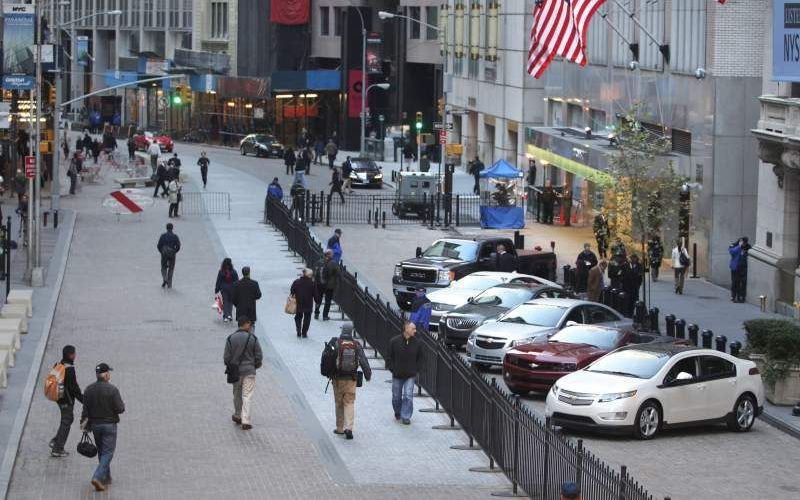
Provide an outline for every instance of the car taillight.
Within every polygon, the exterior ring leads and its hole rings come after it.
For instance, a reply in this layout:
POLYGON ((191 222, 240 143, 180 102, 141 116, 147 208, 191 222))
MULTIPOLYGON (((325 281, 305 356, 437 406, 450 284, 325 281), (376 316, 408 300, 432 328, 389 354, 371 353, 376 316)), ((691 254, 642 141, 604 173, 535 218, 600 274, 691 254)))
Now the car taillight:
POLYGON ((450 279, 451 282, 456 280, 455 273, 454 271, 450 271, 449 275, 450 279))
POLYGON ((749 369, 749 375, 759 375, 760 373, 759 369, 757 367, 753 367, 749 369))

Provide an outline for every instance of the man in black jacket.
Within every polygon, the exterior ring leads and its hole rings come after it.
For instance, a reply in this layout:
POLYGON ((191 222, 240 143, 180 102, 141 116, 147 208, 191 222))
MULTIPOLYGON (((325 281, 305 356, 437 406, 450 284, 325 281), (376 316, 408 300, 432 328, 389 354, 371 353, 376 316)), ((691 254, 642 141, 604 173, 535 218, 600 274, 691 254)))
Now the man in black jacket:
POLYGON ((587 287, 588 272, 599 263, 596 255, 591 250, 590 243, 584 243, 582 252, 577 255, 576 262, 576 292, 585 292, 587 287))
POLYGON ((159 163, 155 173, 155 185, 154 198, 158 196, 159 188, 161 188, 162 193, 162 197, 165 197, 167 195, 168 191, 166 183, 168 179, 168 173, 167 169, 163 163, 159 163))
POLYGON ((181 245, 180 240, 177 235, 173 233, 173 226, 171 222, 166 225, 166 232, 161 235, 157 244, 157 249, 161 256, 161 260, 162 288, 167 287, 172 289, 172 281, 176 258, 176 254, 180 251, 181 245))
POLYGON ((324 299, 323 316, 323 321, 328 321, 332 299, 338 285, 339 275, 339 265, 333 260, 333 251, 329 249, 325 251, 323 263, 321 267, 321 273, 319 284, 321 291, 317 296, 315 301, 316 303, 314 317, 318 319, 320 306, 324 299))
POLYGON ((231 300, 236 309, 236 316, 237 322, 241 317, 246 317, 252 320, 253 325, 255 325, 256 319, 256 302, 262 296, 258 282, 250 278, 250 268, 246 266, 242 268, 242 279, 235 283, 232 289, 231 296, 231 300))
POLYGON ((83 410, 81 420, 81 429, 93 433, 98 452, 99 463, 92 478, 91 483, 97 491, 104 491, 111 483, 110 464, 115 451, 117 435, 117 425, 119 421, 119 415, 125 411, 125 406, 119 391, 114 385, 110 384, 112 367, 105 363, 101 363, 96 366, 97 381, 87 387, 83 395, 83 410))
POLYGON ((408 320, 404 325, 403 332, 390 340, 389 348, 386 358, 386 367, 392 374, 392 403, 396 420, 402 420, 402 424, 409 425, 413 410, 413 393, 416 377, 422 365, 422 343, 415 337, 416 331, 416 325, 408 320))
POLYGON ((367 381, 371 379, 371 368, 361 345, 352 337, 353 327, 352 323, 344 323, 341 328, 341 332, 336 344, 337 354, 337 374, 332 380, 335 403, 336 421, 336 428, 333 434, 344 435, 346 439, 353 439, 353 432, 354 416, 357 381, 357 371, 360 366, 367 381), (341 360, 348 359, 353 360, 346 352, 352 353, 352 349, 355 349, 355 366, 347 373, 339 372, 341 360))
POLYGON ((51 452, 51 456, 56 457, 65 457, 69 453, 63 448, 66 442, 74 419, 74 407, 75 399, 83 403, 83 396, 77 380, 74 365, 76 354, 75 346, 67 345, 62 348, 62 358, 59 363, 64 365, 65 369, 64 382, 64 389, 63 396, 57 401, 60 411, 60 424, 56 435, 50 442, 51 452))
POLYGON ((501 243, 497 245, 497 249, 495 261, 495 270, 499 272, 512 272, 516 271, 517 265, 517 260, 515 256, 507 252, 507 250, 504 244, 501 243))

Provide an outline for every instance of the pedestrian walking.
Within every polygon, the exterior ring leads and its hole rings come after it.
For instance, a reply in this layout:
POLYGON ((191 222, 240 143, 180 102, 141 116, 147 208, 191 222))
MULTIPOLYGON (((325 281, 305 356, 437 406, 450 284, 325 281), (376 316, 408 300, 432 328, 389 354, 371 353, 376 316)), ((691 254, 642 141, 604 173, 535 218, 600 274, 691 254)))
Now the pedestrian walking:
POLYGON ((238 330, 227 337, 224 352, 223 359, 228 377, 228 382, 233 384, 232 388, 234 409, 232 420, 235 424, 241 425, 242 430, 252 430, 251 415, 251 409, 256 380, 256 371, 261 368, 263 361, 263 354, 258 338, 252 333, 253 323, 246 315, 238 315, 237 308, 237 318, 238 330))
POLYGON ((180 251, 181 245, 179 237, 173 231, 174 228, 172 223, 166 223, 166 232, 161 235, 157 244, 157 249, 161 256, 161 265, 162 287, 172 288, 172 282, 177 253, 180 251))
POLYGON ((597 243, 598 253, 600 257, 604 259, 607 258, 608 241, 610 234, 607 215, 602 211, 596 215, 593 224, 593 232, 597 243))
POLYGON ((297 338, 307 338, 308 331, 310 326, 312 312, 314 308, 316 293, 316 285, 313 278, 313 273, 312 269, 304 268, 301 276, 293 282, 290 289, 290 294, 296 299, 296 311, 294 318, 296 329, 297 338))
POLYGON ((319 319, 320 305, 324 302, 322 317, 323 321, 328 321, 330 308, 334 294, 338 285, 339 277, 339 265, 333 258, 333 251, 329 249, 324 252, 323 264, 320 271, 320 277, 321 293, 317 294, 315 311, 314 315, 315 319, 319 319))
POLYGON ((177 153, 174 153, 172 158, 167 161, 168 173, 168 178, 173 179, 180 180, 180 169, 182 164, 180 159, 178 157, 177 153))
POLYGON ((256 310, 256 303, 262 296, 258 282, 250 278, 250 268, 246 266, 242 268, 242 278, 235 283, 231 292, 231 301, 236 308, 236 315, 237 321, 243 317, 247 317, 254 325, 257 319, 256 310))
POLYGON ((334 169, 334 164, 338 153, 338 149, 332 138, 331 138, 325 146, 325 153, 327 156, 329 167, 330 169, 334 169))
POLYGON ((527 184, 532 187, 534 187, 536 183, 537 169, 535 161, 531 159, 529 166, 527 176, 527 184))
POLYGON ((346 202, 342 191, 342 182, 340 174, 338 169, 334 167, 332 172, 332 176, 330 184, 330 189, 329 196, 334 196, 332 195, 337 192, 340 197, 342 205, 346 202))
POLYGON ((743 237, 738 240, 729 246, 729 253, 731 257, 729 266, 731 271, 731 300, 734 302, 740 302, 742 303, 746 301, 747 259, 750 247, 748 237, 743 237))
POLYGON ((606 259, 601 259, 597 266, 591 268, 588 273, 587 278, 587 300, 594 302, 600 302, 602 291, 604 287, 604 274, 608 265, 606 259))
POLYGON ((206 189, 207 185, 208 169, 209 163, 210 165, 210 160, 207 156, 206 152, 202 151, 197 163, 200 167, 201 176, 203 184, 203 188, 206 189))
POLYGON ((159 192, 159 188, 161 188, 161 196, 163 197, 167 196, 168 192, 167 185, 168 175, 166 167, 163 163, 159 163, 157 169, 155 173, 155 189, 153 197, 157 197, 159 192))
POLYGON ((120 420, 119 415, 125 412, 125 406, 118 388, 110 383, 112 369, 107 363, 99 363, 95 368, 96 382, 88 386, 83 394, 83 409, 81 419, 81 429, 86 432, 92 431, 97 450, 99 463, 92 477, 91 482, 96 491, 104 491, 112 482, 110 465, 115 453, 117 438, 117 427, 120 420))
POLYGON ((314 155, 313 162, 316 164, 322 164, 322 158, 325 152, 326 146, 321 137, 318 137, 314 143, 314 155))
POLYGON ((480 193, 480 173, 484 168, 484 164, 480 160, 477 155, 471 164, 469 169, 469 173, 474 176, 474 184, 473 191, 476 196, 480 193))
POLYGON ((168 190, 168 197, 169 205, 168 214, 169 218, 174 218, 178 217, 179 204, 182 198, 181 189, 183 188, 177 178, 171 178, 167 186, 168 190))
POLYGON ((294 152, 291 147, 287 147, 284 153, 284 162, 286 169, 286 175, 293 175, 295 171, 296 157, 294 152))
POLYGON ((222 263, 217 276, 214 293, 221 294, 223 306, 223 322, 227 322, 232 321, 232 309, 233 305, 231 299, 233 286, 239 279, 238 274, 234 267, 230 258, 225 258, 222 263))
POLYGON ((160 147, 155 140, 148 145, 147 152, 150 157, 150 162, 153 173, 155 175, 159 166, 159 160, 161 152, 160 147))
POLYGON ((277 199, 275 200, 281 201, 283 197, 283 190, 281 186, 277 177, 275 177, 272 181, 268 187, 267 192, 267 197, 273 199, 277 199))
POLYGON ((352 182, 351 175, 353 171, 352 164, 350 160, 350 156, 347 156, 345 161, 342 165, 342 177, 344 181, 344 190, 348 195, 352 193, 352 182))
POLYGON ((333 259, 337 264, 341 261, 342 253, 341 241, 342 229, 337 228, 327 242, 326 248, 332 250, 333 259))
POLYGON ((299 180, 296 178, 290 189, 290 194, 292 201, 291 211, 297 219, 302 220, 305 216, 305 203, 306 189, 303 182, 302 175, 299 180))
POLYGON ((100 155, 101 149, 101 144, 99 140, 96 139, 92 141, 91 146, 91 151, 93 158, 94 164, 97 164, 100 155))
POLYGON ((426 173, 430 171, 430 161, 427 156, 428 155, 423 155, 421 159, 420 160, 419 166, 419 170, 420 172, 424 172, 426 173))
POLYGON ((622 285, 622 289, 625 293, 628 301, 626 311, 632 311, 635 303, 639 301, 640 291, 643 281, 643 269, 638 255, 634 254, 621 266, 622 285))
POLYGON ((598 258, 591 250, 590 243, 584 243, 583 247, 583 251, 578 254, 575 264, 576 266, 576 292, 586 292, 589 271, 598 264, 598 258))
POLYGON ((70 180, 69 195, 76 195, 76 190, 77 182, 79 171, 79 164, 81 161, 78 152, 75 152, 70 162, 68 169, 67 174, 70 180))
POLYGON ((55 385, 52 390, 52 395, 57 397, 57 402, 60 413, 60 421, 56 436, 50 440, 51 456, 56 457, 64 457, 70 454, 64 449, 74 418, 74 405, 76 400, 83 403, 83 395, 78 383, 74 366, 76 355, 76 348, 71 345, 65 345, 62 350, 62 359, 54 365, 46 380, 45 387, 46 396, 51 397, 48 393, 48 385, 55 385))
POLYGON ((557 196, 550 180, 547 180, 540 197, 542 205, 543 215, 542 223, 552 225, 553 223, 555 201, 557 196))
POLYGON ((682 241, 678 239, 675 246, 672 251, 671 264, 674 271, 675 283, 675 287, 674 289, 676 294, 683 294, 685 279, 685 275, 688 268, 691 264, 691 260, 686 249, 683 245, 682 241))
POLYGON ((660 236, 654 233, 649 239, 647 245, 647 255, 650 268, 650 272, 651 278, 654 282, 658 281, 659 273, 663 258, 664 251, 660 236))
POLYGON ((341 328, 340 336, 331 340, 328 345, 333 344, 336 354, 336 365, 335 374, 332 378, 333 391, 335 403, 336 427, 333 432, 338 435, 344 435, 347 440, 353 439, 356 391, 358 385, 359 373, 357 369, 361 368, 364 378, 369 382, 372 374, 370 366, 362 347, 352 336, 353 328, 352 323, 344 323, 341 328))
POLYGON ((515 256, 507 252, 505 245, 501 243, 497 245, 497 249, 495 257, 495 263, 494 267, 497 272, 506 272, 508 273, 515 272, 517 267, 517 260, 515 256))
POLYGON ((129 159, 129 161, 134 161, 135 159, 136 144, 135 140, 133 136, 129 136, 127 140, 127 147, 129 159))
POLYGON ((571 214, 573 198, 572 193, 569 186, 565 185, 562 194, 559 196, 561 208, 561 220, 564 226, 571 226, 571 214))
POLYGON ((313 154, 310 146, 301 151, 301 155, 302 161, 304 168, 305 175, 311 175, 310 169, 312 162, 313 154))
POLYGON ((402 421, 404 425, 409 425, 413 410, 413 394, 416 377, 422 366, 423 354, 421 342, 415 337, 416 331, 416 325, 409 320, 404 323, 402 334, 393 337, 390 341, 386 358, 386 367, 392 374, 392 402, 395 419, 402 421))

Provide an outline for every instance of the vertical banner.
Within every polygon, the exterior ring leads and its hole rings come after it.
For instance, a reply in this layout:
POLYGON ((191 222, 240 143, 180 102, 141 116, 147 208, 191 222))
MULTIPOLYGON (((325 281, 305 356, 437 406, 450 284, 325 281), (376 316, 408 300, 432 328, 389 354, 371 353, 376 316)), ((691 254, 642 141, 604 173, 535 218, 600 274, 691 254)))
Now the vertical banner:
POLYGON ((76 39, 77 64, 84 67, 88 66, 90 58, 89 57, 89 36, 77 36, 76 39))
POLYGON ((270 19, 272 23, 284 25, 300 25, 308 23, 310 19, 310 0, 272 0, 271 5, 270 19))
POLYGON ((363 90, 362 73, 362 69, 352 69, 349 71, 348 100, 348 118, 359 118, 362 109, 361 106, 361 95, 363 90))
POLYGON ((377 33, 370 33, 367 38, 366 45, 367 70, 368 74, 383 74, 383 45, 381 35, 377 33))
POLYGON ((2 85, 5 90, 31 90, 34 86, 35 65, 33 52, 35 39, 35 31, 34 26, 35 16, 34 5, 26 4, 5 4, 3 11, 4 15, 3 32, 3 74, 2 85))

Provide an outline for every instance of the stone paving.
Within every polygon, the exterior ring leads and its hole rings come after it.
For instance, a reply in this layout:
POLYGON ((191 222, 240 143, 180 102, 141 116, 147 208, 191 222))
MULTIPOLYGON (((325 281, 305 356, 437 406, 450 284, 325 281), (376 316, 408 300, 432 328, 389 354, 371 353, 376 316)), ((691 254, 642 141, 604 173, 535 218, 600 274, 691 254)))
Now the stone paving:
MULTIPOLYGON (((333 406, 331 393, 323 394, 324 382, 317 374, 322 341, 334 334, 338 323, 314 323, 308 342, 297 344, 291 318, 281 313, 287 289, 297 269, 289 257, 281 251, 281 237, 258 223, 260 215, 241 198, 235 200, 233 221, 184 217, 174 222, 184 247, 178 256, 173 290, 161 290, 156 240, 166 221, 166 203, 160 200, 141 218, 116 218, 101 207, 99 201, 111 188, 108 179, 106 185, 84 186, 81 196, 64 200, 64 205, 78 211, 73 243, 50 338, 38 378, 42 379, 66 342, 78 348, 77 373, 82 387, 93 381, 92 367, 102 360, 115 367, 114 380, 128 406, 119 427, 118 451, 112 465, 114 482, 107 497, 122 498, 481 498, 508 485, 501 477, 468 473, 466 467, 485 464, 482 453, 450 451, 464 436, 430 430, 442 417, 416 415, 412 427, 396 427, 391 413, 386 372, 376 371, 374 380, 358 393, 356 439, 349 442, 332 435, 333 406), (230 387, 225 383, 221 358, 225 338, 232 328, 219 322, 210 307, 214 280, 221 257, 229 252, 238 268, 247 260, 266 294, 260 304, 258 331, 267 360, 257 379, 252 432, 243 432, 230 423, 230 387)), ((7 498, 97 498, 88 481, 96 463, 73 453, 80 434, 75 426, 66 447, 73 455, 64 459, 49 458, 47 443, 57 428, 58 408, 42 396, 37 385, 7 498)), ((212 163, 212 183, 242 182, 263 193, 263 187, 212 163)))

